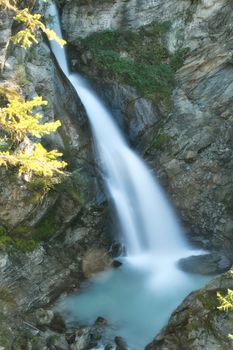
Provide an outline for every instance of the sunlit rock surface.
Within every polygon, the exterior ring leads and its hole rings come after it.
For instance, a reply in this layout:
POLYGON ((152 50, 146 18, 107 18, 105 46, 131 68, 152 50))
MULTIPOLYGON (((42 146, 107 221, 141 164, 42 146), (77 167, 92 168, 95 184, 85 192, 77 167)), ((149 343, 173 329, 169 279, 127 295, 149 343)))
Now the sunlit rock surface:
POLYGON ((74 43, 78 37, 85 37, 94 32, 99 32, 105 30, 112 30, 129 28, 130 29, 136 29, 153 21, 169 20, 188 9, 189 5, 189 1, 181 0, 177 2, 170 0, 166 1, 160 0, 145 0, 139 1, 135 0, 123 1, 125 0, 107 1, 100 1, 96 0, 88 2, 84 4, 78 0, 76 1, 68 1, 64 2, 64 8, 62 14, 62 22, 69 42, 74 43))

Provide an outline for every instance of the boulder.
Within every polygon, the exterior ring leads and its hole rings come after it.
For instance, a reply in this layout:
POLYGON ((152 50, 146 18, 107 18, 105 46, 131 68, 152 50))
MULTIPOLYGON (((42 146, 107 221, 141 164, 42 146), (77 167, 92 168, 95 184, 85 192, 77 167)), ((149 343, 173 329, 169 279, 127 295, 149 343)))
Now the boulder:
POLYGON ((206 254, 197 256, 193 256, 179 260, 178 265, 178 267, 182 270, 186 272, 199 274, 206 275, 214 275, 225 272, 230 269, 232 265, 232 261, 225 256, 220 252, 213 252, 210 254, 206 254))

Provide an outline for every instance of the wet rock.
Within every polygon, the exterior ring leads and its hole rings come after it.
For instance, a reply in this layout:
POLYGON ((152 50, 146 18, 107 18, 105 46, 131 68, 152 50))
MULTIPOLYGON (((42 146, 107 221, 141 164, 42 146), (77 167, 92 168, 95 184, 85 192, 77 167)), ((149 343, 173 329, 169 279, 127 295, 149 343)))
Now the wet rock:
POLYGON ((97 326, 106 326, 108 324, 107 320, 103 317, 100 316, 96 319, 95 324, 97 326))
POLYGON ((121 337, 117 336, 116 338, 115 336, 116 350, 126 350, 128 349, 126 341, 121 337))
POLYGON ((63 318, 59 313, 55 313, 52 318, 50 324, 50 329, 51 329, 57 332, 61 333, 65 331, 66 327, 65 322, 63 318))
POLYGON ((107 344, 104 348, 104 350, 111 350, 116 349, 114 348, 116 347, 111 344, 107 344))
POLYGON ((167 325, 162 330, 149 345, 146 346, 145 350, 163 350, 167 349, 178 350, 193 350, 232 349, 232 342, 227 335, 232 332, 232 327, 229 321, 231 314, 218 310, 219 303, 217 299, 217 292, 225 294, 228 288, 233 289, 233 281, 232 272, 228 272, 214 279, 203 288, 196 292, 191 293, 172 314, 167 325))
POLYGON ((75 332, 67 332, 65 335, 66 340, 68 344, 71 344, 75 342, 76 335, 75 332))
POLYGON ((52 310, 38 309, 37 311, 36 309, 35 315, 37 322, 38 325, 49 325, 54 317, 54 312, 52 310))
MULTIPOLYGON (((107 342, 108 344, 109 342, 109 337, 107 336, 105 340, 105 335, 106 327, 108 327, 108 325, 107 320, 102 317, 98 317, 95 322, 93 326, 89 327, 82 327, 78 328, 75 332, 71 332, 69 333, 71 338, 68 339, 69 344, 71 344, 70 346, 71 350, 85 350, 83 349, 90 350, 100 346, 105 346, 107 342)), ((67 334, 66 337, 67 338, 67 334)))
POLYGON ((125 246, 121 244, 123 243, 118 242, 114 242, 111 246, 109 251, 109 255, 110 254, 112 258, 117 258, 117 257, 125 255, 125 246))
POLYGON ((117 268, 121 266, 122 264, 123 263, 117 260, 113 260, 112 264, 111 265, 112 267, 117 268))
MULTIPOLYGON (((110 108, 116 120, 121 127, 125 132, 132 144, 135 145, 139 144, 141 139, 141 135, 143 134, 154 126, 157 125, 160 119, 160 116, 157 109, 151 101, 145 99, 141 95, 135 88, 114 82, 110 83, 109 82, 101 83, 101 81, 96 84, 97 88, 101 96, 110 108)), ((143 145, 145 148, 146 146, 144 143, 143 145)))
POLYGON ((65 335, 60 335, 54 334, 47 338, 47 345, 49 349, 54 350, 68 350, 69 348, 69 346, 64 336, 65 335))
POLYGON ((78 350, 89 349, 90 341, 90 332, 91 328, 89 327, 85 328, 83 328, 76 331, 75 342, 71 344, 70 348, 72 349, 70 350, 78 350))
POLYGON ((92 277, 96 274, 110 268, 111 264, 112 264, 112 260, 107 252, 103 250, 99 249, 92 249, 86 253, 83 259, 82 263, 82 267, 84 275, 88 278, 92 277))
POLYGON ((198 256, 193 256, 179 260, 178 265, 179 268, 184 271, 194 273, 205 275, 217 274, 225 272, 230 269, 232 265, 232 261, 225 256, 219 252, 212 252, 211 254, 207 254, 198 256))

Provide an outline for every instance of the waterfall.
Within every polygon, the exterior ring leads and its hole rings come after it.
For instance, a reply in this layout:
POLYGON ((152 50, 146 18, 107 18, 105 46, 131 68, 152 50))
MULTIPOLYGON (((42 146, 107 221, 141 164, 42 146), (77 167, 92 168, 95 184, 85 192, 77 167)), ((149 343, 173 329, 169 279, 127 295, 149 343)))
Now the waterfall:
MULTIPOLYGON (((88 288, 84 285, 83 292, 63 299, 58 303, 57 308, 59 312, 67 314, 66 322, 72 325, 81 322, 86 325, 92 325, 94 320, 101 315, 108 320, 107 339, 114 338, 117 333, 126 339, 130 350, 141 350, 148 343, 167 321, 171 313, 187 294, 199 287, 207 281, 206 277, 185 273, 177 268, 177 261, 181 258, 201 253, 191 250, 185 240, 183 231, 165 194, 156 179, 140 157, 129 147, 113 117, 82 77, 70 72, 65 51, 55 43, 51 41, 51 48, 61 68, 73 86, 80 98, 87 113, 91 127, 96 150, 103 176, 103 180, 109 198, 114 207, 120 225, 123 241, 127 249, 127 256, 122 267, 102 274, 91 280, 88 288)), ((49 5, 49 12, 53 17, 52 29, 60 36, 62 36, 58 14, 55 5, 49 5)), ((100 343, 99 349, 105 349, 105 343, 100 343)))
MULTIPOLYGON (((156 265, 157 271, 160 267, 163 271, 163 266, 175 268, 175 262, 181 258, 190 255, 190 250, 184 238, 184 234, 166 197, 157 180, 153 177, 151 172, 140 157, 131 150, 114 120, 114 118, 91 89, 87 82, 80 76, 69 71, 65 50, 60 47, 57 43, 51 41, 51 48, 61 68, 75 89, 85 108, 88 116, 92 131, 100 164, 102 168, 103 178, 108 194, 115 208, 120 225, 123 239, 126 245, 129 258, 141 264, 144 259, 149 261, 149 265, 156 265)), ((53 21, 50 26, 58 35, 62 37, 58 13, 55 5, 49 5, 49 14, 53 17, 53 21)))

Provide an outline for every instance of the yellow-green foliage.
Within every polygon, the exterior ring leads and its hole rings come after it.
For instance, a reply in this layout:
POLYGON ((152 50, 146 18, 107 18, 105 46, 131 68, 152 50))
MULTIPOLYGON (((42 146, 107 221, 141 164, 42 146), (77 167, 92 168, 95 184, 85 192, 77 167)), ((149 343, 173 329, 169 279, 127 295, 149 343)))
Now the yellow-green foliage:
MULTIPOLYGON (((0 8, 6 8, 15 12, 14 20, 20 23, 23 23, 25 27, 14 35, 11 39, 14 44, 19 43, 21 47, 26 48, 31 46, 33 42, 38 43, 36 36, 38 30, 40 30, 47 35, 49 40, 53 40, 63 47, 65 45, 66 41, 57 36, 57 34, 52 30, 46 27, 41 20, 41 14, 32 14, 28 8, 20 9, 17 6, 17 0, 0 0, 0 8)), ((47 0, 43 0, 44 3, 47 0)))
POLYGON ((24 141, 26 137, 31 136, 39 138, 46 134, 56 131, 60 125, 60 121, 52 122, 48 122, 44 124, 39 124, 42 117, 39 113, 33 113, 34 108, 40 106, 48 104, 40 97, 36 97, 29 101, 24 101, 19 95, 15 94, 10 98, 6 107, 0 108, 0 127, 6 134, 5 139, 11 141, 10 145, 10 149, 1 151, 0 154, 0 166, 10 166, 17 167, 20 175, 25 174, 30 175, 34 175, 51 178, 60 174, 64 174, 63 170, 66 166, 66 162, 57 159, 63 155, 56 150, 48 151, 39 143, 30 143, 29 146, 22 146, 22 141, 24 141))
MULTIPOLYGON (((233 311, 233 290, 229 289, 227 290, 227 295, 222 295, 222 294, 218 292, 217 295, 219 302, 220 302, 220 306, 218 308, 219 310, 228 311, 233 311)), ((233 334, 229 334, 229 338, 233 339, 233 334)))
POLYGON ((0 166, 9 166, 7 165, 18 167, 19 171, 19 175, 32 173, 39 176, 51 177, 57 174, 62 174, 64 173, 62 169, 67 165, 64 161, 57 160, 58 157, 62 156, 62 153, 57 152, 56 150, 48 151, 39 143, 33 145, 33 150, 28 153, 24 150, 13 154, 8 151, 4 152, 0 152, 0 166))
POLYGON ((16 9, 15 4, 16 6, 16 0, 0 0, 0 6, 1 8, 5 8, 15 11, 16 9))
POLYGON ((47 105, 47 101, 45 101, 40 97, 38 96, 29 101, 24 101, 18 94, 16 96, 10 99, 6 107, 0 109, 0 127, 7 132, 13 140, 18 141, 22 141, 26 135, 31 135, 39 138, 46 134, 53 132, 61 125, 59 121, 40 124, 42 116, 38 113, 33 114, 33 109, 40 106, 47 105))
POLYGON ((30 13, 28 8, 24 8, 23 10, 17 10, 14 19, 18 22, 24 23, 25 27, 26 28, 20 31, 14 36, 11 39, 14 44, 19 43, 23 48, 30 47, 33 42, 38 43, 38 42, 35 35, 38 29, 42 30, 47 36, 49 40, 53 40, 57 42, 60 46, 64 46, 66 42, 64 40, 57 36, 57 34, 52 30, 46 27, 41 20, 41 15, 39 14, 32 14, 30 13))

